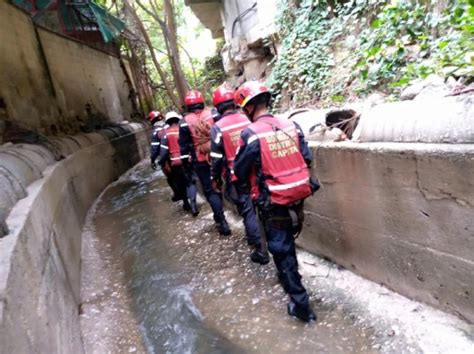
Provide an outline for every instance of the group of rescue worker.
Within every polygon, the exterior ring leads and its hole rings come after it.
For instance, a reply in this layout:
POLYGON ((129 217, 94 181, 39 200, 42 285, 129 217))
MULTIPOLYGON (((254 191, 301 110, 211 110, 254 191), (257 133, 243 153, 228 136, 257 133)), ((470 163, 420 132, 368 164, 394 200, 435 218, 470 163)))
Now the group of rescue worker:
POLYGON ((264 265, 270 262, 268 251, 272 254, 281 284, 290 298, 287 308, 288 314, 306 322, 315 321, 316 317, 299 273, 295 246, 295 239, 301 231, 303 223, 303 204, 305 199, 313 194, 319 187, 318 182, 309 175, 312 157, 300 127, 294 121, 273 116, 269 112, 271 94, 267 87, 258 81, 248 81, 235 90, 223 85, 213 92, 213 109, 206 108, 202 94, 196 90, 189 91, 185 98, 185 113, 183 117, 176 112, 169 112, 164 116, 158 111, 151 111, 148 118, 153 126, 151 141, 151 167, 157 170, 157 160, 173 192, 172 201, 183 201, 183 210, 190 212, 195 218, 199 213, 196 197, 196 184, 198 179, 203 193, 213 212, 214 220, 221 235, 228 236, 231 231, 224 214, 223 195, 235 205, 244 222, 247 243, 254 248, 250 256, 253 262, 264 265))

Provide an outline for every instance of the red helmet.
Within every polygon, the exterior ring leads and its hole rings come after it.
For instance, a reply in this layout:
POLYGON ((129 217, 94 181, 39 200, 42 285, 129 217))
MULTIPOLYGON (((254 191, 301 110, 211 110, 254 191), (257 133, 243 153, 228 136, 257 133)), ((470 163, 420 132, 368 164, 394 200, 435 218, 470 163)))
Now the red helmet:
POLYGON ((262 94, 267 94, 270 98, 270 92, 266 86, 262 83, 258 81, 248 81, 238 88, 235 93, 234 99, 236 104, 243 108, 248 104, 250 100, 262 94))
POLYGON ((151 121, 155 119, 160 120, 164 119, 163 118, 163 115, 158 111, 150 111, 148 115, 148 120, 151 121))
POLYGON ((215 90, 213 94, 213 105, 216 106, 221 103, 229 101, 234 100, 234 93, 235 91, 223 85, 222 85, 215 90))
POLYGON ((204 103, 204 100, 201 93, 197 90, 190 90, 186 95, 184 101, 185 105, 188 106, 201 103, 204 103))

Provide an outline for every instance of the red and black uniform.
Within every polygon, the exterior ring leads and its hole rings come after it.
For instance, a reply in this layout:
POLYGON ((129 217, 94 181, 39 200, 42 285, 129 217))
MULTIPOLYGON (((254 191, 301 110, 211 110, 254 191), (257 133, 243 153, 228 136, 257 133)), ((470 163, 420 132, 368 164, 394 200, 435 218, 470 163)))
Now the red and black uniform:
POLYGON ((162 122, 158 122, 153 125, 150 141, 151 139, 150 146, 150 156, 151 164, 153 165, 158 157, 160 156, 160 147, 162 135, 163 133, 164 125, 162 122))
POLYGON ((220 180, 223 176, 226 182, 226 196, 236 205, 240 215, 243 216, 247 240, 249 244, 257 245, 260 244, 260 234, 256 218, 254 206, 247 191, 240 186, 234 173, 234 161, 239 145, 240 135, 243 129, 249 126, 251 122, 244 114, 235 111, 231 111, 223 114, 219 121, 217 121, 211 130, 211 178, 214 180, 220 180))
POLYGON ((171 166, 174 167, 178 166, 182 166, 182 162, 179 143, 179 125, 180 124, 176 123, 164 129, 163 137, 161 141, 161 145, 160 164, 162 159, 169 160, 171 166))
POLYGON ((290 295, 292 301, 305 316, 309 316, 312 312, 309 302, 309 298, 303 285, 298 270, 294 239, 295 229, 300 226, 304 199, 312 194, 313 190, 308 169, 312 161, 312 157, 300 127, 295 123, 289 120, 278 118, 268 114, 256 118, 254 123, 248 126, 241 134, 240 147, 234 162, 235 175, 239 180, 248 181, 253 177, 254 185, 252 198, 263 211, 265 232, 267 238, 269 251, 272 255, 285 291, 290 295), (294 225, 294 216, 299 216, 298 225, 294 225))
POLYGON ((163 129, 163 136, 161 140, 161 146, 160 159, 159 163, 163 171, 167 171, 168 182, 174 193, 176 200, 182 200, 184 209, 189 211, 190 208, 186 192, 186 180, 183 172, 182 165, 179 142, 179 129, 178 118, 175 122, 163 129))
POLYGON ((236 112, 230 112, 224 114, 220 120, 211 128, 211 158, 212 160, 211 175, 213 179, 219 178, 223 171, 226 178, 231 182, 237 181, 234 174, 233 165, 237 150, 239 145, 240 135, 243 129, 245 129, 251 123, 244 114, 236 112))
MULTIPOLYGON (((197 192, 195 174, 199 178, 202 188, 204 194, 213 211, 215 222, 218 224, 219 232, 224 235, 229 235, 230 231, 224 215, 222 199, 222 195, 214 191, 212 187, 209 161, 210 139, 210 135, 206 138, 200 132, 204 122, 207 122, 209 129, 214 123, 212 113, 210 109, 204 109, 200 110, 196 110, 185 115, 180 124, 179 133, 179 141, 181 154, 186 172, 188 199, 195 200, 197 192), (191 164, 188 163, 190 158, 191 164)), ((186 106, 190 105, 185 100, 186 106)))
POLYGON ((201 137, 196 129, 198 124, 202 121, 207 123, 210 128, 214 123, 211 110, 206 108, 200 111, 188 113, 180 123, 180 140, 181 154, 184 160, 191 157, 192 161, 197 162, 207 162, 209 157, 207 153, 203 153, 203 147, 207 143, 202 135, 201 137))

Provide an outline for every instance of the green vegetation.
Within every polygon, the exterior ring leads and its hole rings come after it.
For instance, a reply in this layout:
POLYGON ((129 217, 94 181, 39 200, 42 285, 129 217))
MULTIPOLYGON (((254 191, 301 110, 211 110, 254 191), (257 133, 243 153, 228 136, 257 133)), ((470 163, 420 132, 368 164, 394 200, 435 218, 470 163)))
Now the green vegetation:
POLYGON ((437 1, 381 0, 355 0, 330 6, 326 0, 302 0, 298 7, 288 5, 288 0, 280 0, 281 9, 279 34, 282 39, 281 51, 276 59, 269 83, 280 94, 277 100, 281 99, 286 93, 291 92, 293 102, 303 101, 316 98, 322 101, 343 101, 351 94, 363 94, 377 90, 396 96, 411 80, 425 77, 433 73, 443 76, 463 77, 468 83, 474 78, 474 0, 450 0, 446 7, 440 10, 437 1), (343 59, 336 57, 343 42, 343 59))

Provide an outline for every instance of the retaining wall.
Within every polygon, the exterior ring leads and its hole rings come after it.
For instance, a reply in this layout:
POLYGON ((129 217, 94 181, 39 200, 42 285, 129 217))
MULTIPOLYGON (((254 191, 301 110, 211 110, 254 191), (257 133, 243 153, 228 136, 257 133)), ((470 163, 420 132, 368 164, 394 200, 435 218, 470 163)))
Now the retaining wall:
POLYGON ((314 149, 315 164, 314 171, 321 180, 323 187, 315 196, 307 200, 305 228, 298 241, 299 245, 311 252, 322 255, 371 280, 384 285, 408 297, 425 302, 474 322, 474 144, 372 143, 345 143, 325 143, 314 149))
POLYGON ((133 108, 128 98, 129 89, 118 58, 71 39, 49 31, 35 25, 29 14, 5 1, 0 1, 0 75, 0 144, 10 140, 8 131, 22 129, 42 134, 71 133, 78 132, 82 126, 87 125, 90 118, 85 109, 87 103, 91 104, 93 114, 106 117, 115 123, 129 118, 133 108))
POLYGON ((9 197, 9 205, 2 205, 9 233, 0 240, 0 353, 83 353, 79 322, 81 251, 81 232, 87 211, 100 192, 111 182, 146 156, 148 148, 148 131, 140 124, 132 124, 106 129, 94 133, 49 140, 42 145, 19 145, 3 146, 0 152, 0 192, 9 197))

